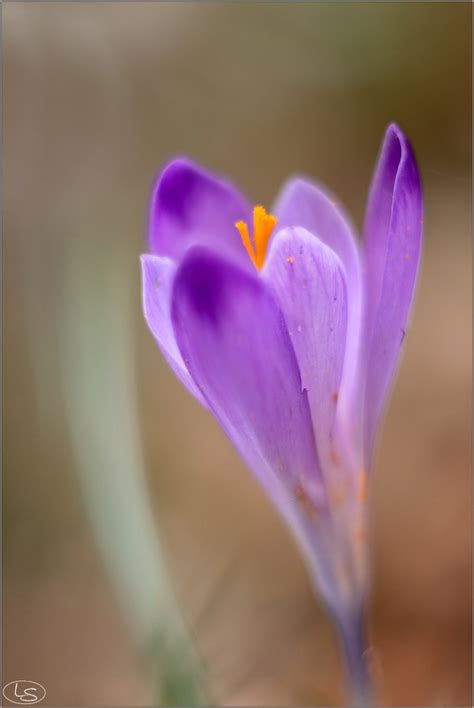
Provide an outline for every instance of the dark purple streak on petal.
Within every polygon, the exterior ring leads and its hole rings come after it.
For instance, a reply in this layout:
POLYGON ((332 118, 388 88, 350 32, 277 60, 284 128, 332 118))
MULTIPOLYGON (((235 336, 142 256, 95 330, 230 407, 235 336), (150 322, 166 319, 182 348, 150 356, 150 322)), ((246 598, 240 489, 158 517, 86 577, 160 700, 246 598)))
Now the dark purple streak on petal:
POLYGON ((156 182, 151 199, 149 219, 149 245, 152 252, 179 260, 190 246, 198 244, 203 245, 214 251, 241 262, 242 266, 250 269, 251 265, 235 226, 236 221, 241 220, 251 223, 251 208, 244 196, 227 181, 211 174, 187 159, 177 158, 166 165, 156 182))
POLYGON ((364 250, 367 297, 367 346, 368 356, 365 410, 365 446, 367 459, 370 460, 377 426, 399 357, 401 346, 404 339, 419 266, 421 251, 423 214, 421 184, 416 162, 408 140, 396 125, 390 125, 386 134, 370 190, 364 230, 364 250))
POLYGON ((297 500, 308 512, 323 496, 321 476, 314 441, 307 392, 302 389, 299 369, 283 317, 266 285, 256 276, 200 247, 189 252, 177 273, 172 298, 172 315, 177 341, 184 360, 197 386, 237 449, 273 500, 287 514, 297 500))

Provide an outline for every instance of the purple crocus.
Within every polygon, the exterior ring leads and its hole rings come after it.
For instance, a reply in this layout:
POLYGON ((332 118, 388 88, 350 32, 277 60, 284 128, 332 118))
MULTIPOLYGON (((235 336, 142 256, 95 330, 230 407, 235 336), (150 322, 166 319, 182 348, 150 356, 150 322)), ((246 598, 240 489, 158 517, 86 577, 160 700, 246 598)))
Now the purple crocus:
POLYGON ((419 265, 422 235, 422 196, 418 170, 408 140, 396 125, 388 126, 370 190, 361 248, 347 216, 331 195, 303 177, 287 181, 269 215, 261 205, 253 208, 234 186, 182 157, 167 163, 156 183, 151 200, 149 224, 149 254, 142 256, 144 317, 166 359, 186 388, 213 413, 294 534, 306 560, 313 581, 334 620, 341 639, 354 701, 367 701, 369 687, 366 663, 365 609, 368 587, 367 537, 367 486, 376 432, 403 343, 419 265))

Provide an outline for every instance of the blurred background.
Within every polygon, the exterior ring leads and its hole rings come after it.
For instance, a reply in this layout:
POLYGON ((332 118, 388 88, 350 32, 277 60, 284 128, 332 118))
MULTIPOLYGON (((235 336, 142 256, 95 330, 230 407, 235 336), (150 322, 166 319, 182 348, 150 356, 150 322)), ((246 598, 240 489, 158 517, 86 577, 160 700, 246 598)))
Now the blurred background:
POLYGON ((342 702, 341 669, 332 629, 312 596, 306 573, 291 537, 213 419, 186 393, 167 367, 142 320, 138 255, 145 250, 146 215, 151 181, 163 162, 174 154, 186 154, 239 183, 253 201, 268 205, 289 173, 309 173, 336 193, 361 228, 368 185, 385 127, 392 119, 402 126, 415 147, 424 182, 426 206, 424 258, 414 315, 396 388, 380 437, 372 486, 373 599, 371 617, 374 668, 380 705, 471 705, 470 364, 471 318, 471 5, 467 3, 12 3, 3 4, 4 172, 4 397, 3 682, 28 678, 44 684, 49 706, 146 706, 157 702, 226 705, 328 705, 342 702))

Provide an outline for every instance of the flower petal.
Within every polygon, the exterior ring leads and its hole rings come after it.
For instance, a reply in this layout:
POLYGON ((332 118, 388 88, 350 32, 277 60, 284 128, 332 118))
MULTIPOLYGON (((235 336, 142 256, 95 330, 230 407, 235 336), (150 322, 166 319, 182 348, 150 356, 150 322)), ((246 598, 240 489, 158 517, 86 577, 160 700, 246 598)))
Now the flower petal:
POLYGON ((340 413, 346 433, 354 440, 355 446, 362 433, 352 428, 357 420, 361 404, 361 394, 359 385, 361 360, 360 344, 361 340, 363 305, 362 277, 358 245, 349 219, 333 195, 308 180, 297 177, 289 180, 284 186, 276 202, 274 210, 279 230, 292 225, 302 227, 317 237, 338 256, 343 266, 347 290, 348 321, 347 344, 342 384, 340 388, 339 405, 340 413))
POLYGON ((235 222, 239 220, 251 222, 251 208, 244 196, 228 182, 206 171, 187 159, 179 158, 167 164, 161 173, 154 188, 150 205, 149 226, 149 238, 150 250, 159 255, 165 255, 177 260, 192 244, 204 245, 217 252, 238 260, 247 268, 251 266, 240 237, 235 227, 235 222))
POLYGON ((283 489, 292 496, 306 496, 306 504, 313 504, 323 492, 312 428, 307 393, 302 389, 297 360, 282 315, 268 289, 259 278, 201 248, 195 248, 187 255, 176 276, 172 299, 172 314, 177 341, 184 360, 194 380, 217 418, 244 459, 267 491, 281 508, 283 489))
POLYGON ((333 446, 333 431, 345 358, 347 325, 347 298, 345 278, 341 263, 335 253, 304 228, 288 228, 276 234, 261 275, 274 292, 285 319, 301 372, 302 386, 307 389, 320 462, 326 475, 337 460, 338 453, 333 446))
POLYGON ((142 291, 144 315, 148 325, 158 344, 165 358, 179 379, 199 402, 206 406, 204 399, 191 378, 183 361, 175 339, 171 321, 170 303, 172 284, 176 270, 176 266, 169 258, 150 255, 141 255, 142 275, 142 291))
POLYGON ((346 271, 349 291, 360 289, 360 270, 358 249, 353 229, 348 218, 343 209, 336 201, 335 197, 307 179, 294 177, 285 184, 276 201, 273 212, 276 216, 279 229, 295 226, 302 227, 317 237, 334 251, 340 259, 346 271))
POLYGON ((397 125, 390 125, 387 130, 369 194, 364 231, 364 250, 367 297, 367 332, 368 362, 365 407, 365 446, 369 459, 372 450, 377 424, 395 369, 404 337, 418 271, 421 251, 423 214, 421 184, 416 162, 408 141, 397 125))

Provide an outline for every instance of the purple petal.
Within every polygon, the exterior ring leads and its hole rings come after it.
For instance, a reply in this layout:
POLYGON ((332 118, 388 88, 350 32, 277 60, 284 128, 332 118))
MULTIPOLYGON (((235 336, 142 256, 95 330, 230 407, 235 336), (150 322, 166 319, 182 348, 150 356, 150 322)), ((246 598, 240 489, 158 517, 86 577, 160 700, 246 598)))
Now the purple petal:
POLYGON ((302 178, 292 178, 284 186, 276 202, 274 210, 279 230, 289 226, 301 226, 317 237, 338 256, 343 266, 347 290, 348 317, 346 354, 339 401, 340 413, 347 432, 355 440, 360 433, 349 428, 354 427, 358 419, 357 412, 361 406, 359 381, 360 377, 361 355, 360 348, 363 306, 362 297, 362 278, 358 246, 350 221, 342 208, 331 194, 309 181, 302 178))
POLYGON ((336 201, 335 197, 308 180, 297 177, 289 180, 284 186, 276 201, 273 212, 277 218, 279 230, 288 227, 297 226, 302 227, 317 237, 337 254, 343 265, 347 275, 349 291, 353 289, 360 290, 360 270, 358 250, 354 232, 349 220, 342 207, 336 201))
POLYGON ((346 347, 347 309, 347 297, 345 279, 340 260, 333 251, 312 234, 302 228, 286 228, 275 236, 261 275, 274 292, 284 316, 299 365, 303 387, 307 390, 318 452, 322 467, 326 474, 337 461, 338 454, 333 445, 333 431, 341 383, 346 347))
POLYGON ((179 350, 177 346, 171 321, 170 302, 173 279, 176 271, 176 265, 168 258, 144 254, 141 258, 142 272, 142 287, 143 307, 146 321, 160 348, 167 361, 177 376, 190 392, 201 404, 206 405, 205 401, 191 378, 183 361, 179 350))
POLYGON ((169 162, 160 174, 153 191, 150 207, 149 226, 149 238, 150 250, 159 255, 166 255, 176 260, 180 258, 187 248, 196 244, 204 245, 217 252, 239 261, 248 269, 251 265, 234 223, 241 219, 251 224, 252 213, 251 208, 244 196, 228 182, 211 174, 188 160, 180 158, 169 162))
POLYGON ((295 355, 283 318, 268 289, 259 278, 201 248, 196 248, 188 254, 177 273, 172 298, 172 314, 178 345, 192 377, 219 421, 244 459, 280 509, 285 505, 284 496, 305 498, 307 504, 312 503, 323 493, 311 422, 307 393, 302 389, 300 375, 295 355))
POLYGON ((364 232, 364 250, 367 297, 367 329, 368 363, 366 390, 366 422, 365 441, 367 456, 370 457, 377 425, 393 376, 404 338, 419 265, 421 251, 423 215, 421 185, 415 158, 407 139, 396 125, 390 125, 387 131, 373 179, 369 195, 364 232))

